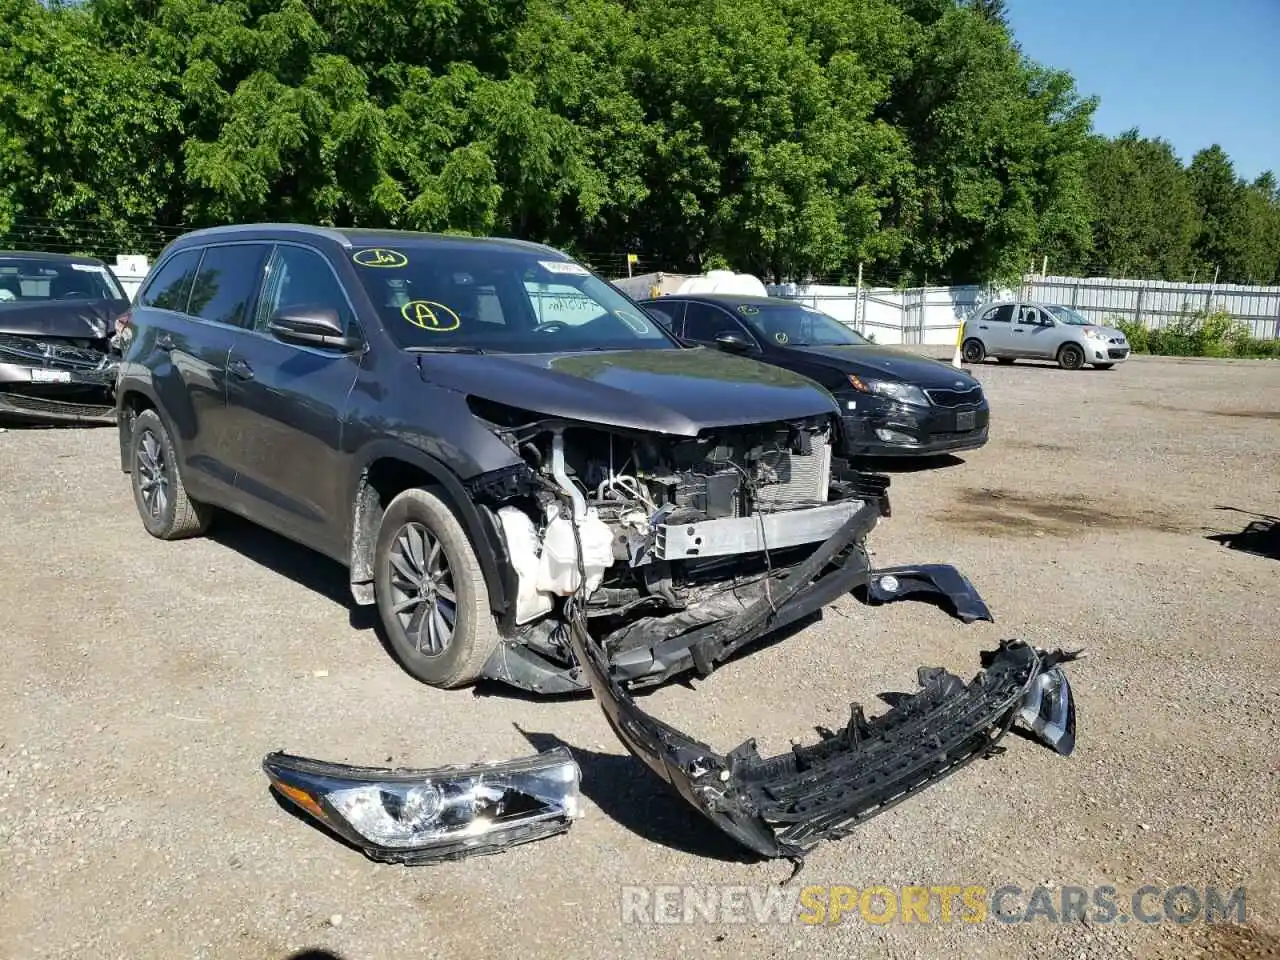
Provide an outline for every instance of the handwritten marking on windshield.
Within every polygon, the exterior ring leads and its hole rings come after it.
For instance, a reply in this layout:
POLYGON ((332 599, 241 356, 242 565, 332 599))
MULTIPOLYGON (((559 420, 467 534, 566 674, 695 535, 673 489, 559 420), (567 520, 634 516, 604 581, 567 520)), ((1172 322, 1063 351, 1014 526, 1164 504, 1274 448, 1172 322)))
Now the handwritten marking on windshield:
POLYGON ((366 267, 395 268, 406 266, 408 262, 407 257, 399 251, 381 248, 370 248, 357 251, 352 258, 355 263, 366 267))
POLYGON ((429 332, 446 332, 458 329, 462 323, 458 314, 440 302, 421 300, 412 300, 405 303, 400 310, 402 317, 413 326, 429 332))
POLYGON ((644 319, 629 311, 625 310, 616 310, 615 314, 622 322, 635 332, 642 335, 648 333, 650 329, 648 325, 644 319))

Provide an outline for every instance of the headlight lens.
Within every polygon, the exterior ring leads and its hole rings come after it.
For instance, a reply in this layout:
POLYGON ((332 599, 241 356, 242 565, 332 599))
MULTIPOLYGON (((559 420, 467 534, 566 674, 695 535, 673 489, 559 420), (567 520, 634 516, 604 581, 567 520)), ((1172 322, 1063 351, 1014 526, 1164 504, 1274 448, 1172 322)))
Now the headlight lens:
POLYGON ((896 381, 885 381, 848 374, 848 381, 858 391, 884 397, 915 406, 928 406, 929 402, 922 389, 916 386, 896 381))
POLYGON ((1088 327, 1086 327, 1082 329, 1087 338, 1106 341, 1107 337, 1106 333, 1099 329, 1088 327))
POLYGON ((412 862, 453 858, 495 850, 563 832, 581 815, 579 768, 566 748, 559 747, 531 757, 493 764, 418 770, 349 767, 276 752, 265 757, 263 768, 275 789, 290 802, 377 860, 412 862))

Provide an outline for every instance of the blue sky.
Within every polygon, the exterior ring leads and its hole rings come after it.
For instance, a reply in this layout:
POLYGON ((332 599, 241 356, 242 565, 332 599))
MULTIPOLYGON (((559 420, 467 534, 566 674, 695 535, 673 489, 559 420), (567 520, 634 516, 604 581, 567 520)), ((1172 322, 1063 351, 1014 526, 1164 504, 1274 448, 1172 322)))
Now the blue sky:
POLYGON ((1098 132, 1114 135, 1134 126, 1145 136, 1160 136, 1171 142, 1185 162, 1199 149, 1218 142, 1233 160, 1238 174, 1251 180, 1269 168, 1280 178, 1280 0, 1008 0, 1009 19, 1016 40, 1031 59, 1072 72, 1081 94, 1101 97, 1094 121, 1098 132))

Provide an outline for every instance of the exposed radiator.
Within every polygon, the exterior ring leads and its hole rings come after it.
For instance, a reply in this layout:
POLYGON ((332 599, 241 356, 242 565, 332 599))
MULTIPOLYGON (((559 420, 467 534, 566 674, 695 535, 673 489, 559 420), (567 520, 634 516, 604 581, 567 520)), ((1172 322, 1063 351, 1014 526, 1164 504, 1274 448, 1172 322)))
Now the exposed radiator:
POLYGON ((828 500, 832 452, 831 443, 819 445, 815 444, 811 455, 800 455, 783 451, 769 454, 757 461, 756 499, 758 508, 766 512, 792 509, 828 500))

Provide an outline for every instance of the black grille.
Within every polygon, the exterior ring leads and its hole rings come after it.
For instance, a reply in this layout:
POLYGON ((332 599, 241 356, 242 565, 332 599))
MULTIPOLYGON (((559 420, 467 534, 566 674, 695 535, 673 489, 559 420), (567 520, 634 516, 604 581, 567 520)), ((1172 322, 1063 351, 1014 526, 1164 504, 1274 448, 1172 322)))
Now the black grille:
POLYGON ((1108 355, 1109 359, 1116 359, 1114 360, 1124 359, 1127 355, 1129 351, 1126 349, 1108 349, 1108 355))
POLYGON ((975 386, 967 390, 932 389, 924 391, 931 402, 937 406, 952 407, 967 405, 978 405, 982 399, 982 390, 980 386, 975 386))

